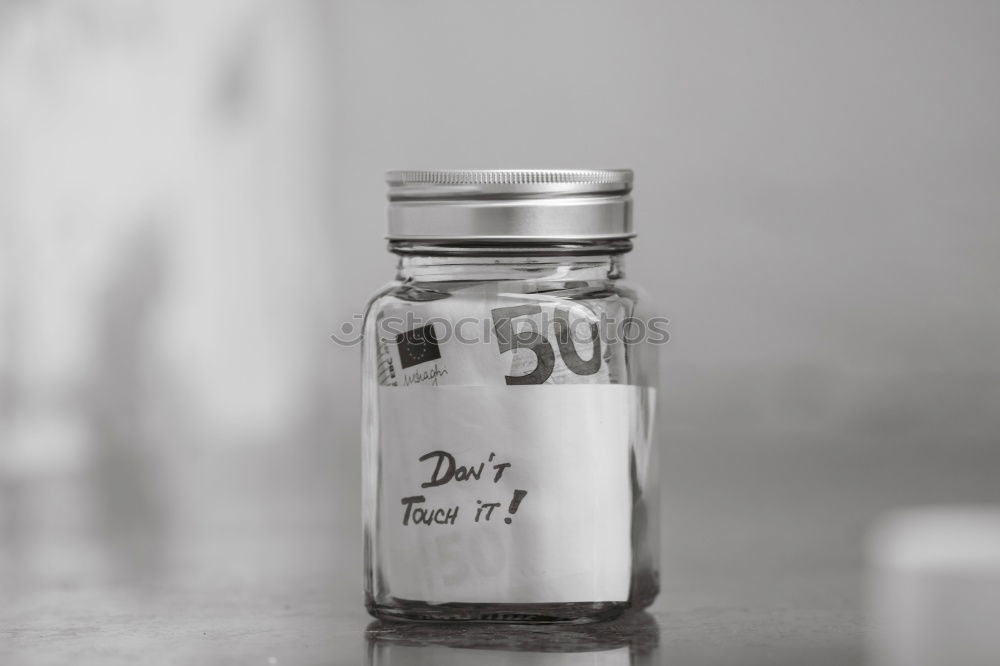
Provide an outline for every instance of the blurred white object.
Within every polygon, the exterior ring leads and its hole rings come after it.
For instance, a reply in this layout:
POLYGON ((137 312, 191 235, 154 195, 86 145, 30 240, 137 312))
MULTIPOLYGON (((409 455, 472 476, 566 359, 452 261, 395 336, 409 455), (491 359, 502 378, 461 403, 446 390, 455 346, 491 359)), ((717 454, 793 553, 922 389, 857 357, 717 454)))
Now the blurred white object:
POLYGON ((76 3, 0 3, 0 190, 0 450, 18 436, 30 453, 0 453, 0 463, 30 455, 32 468, 64 465, 59 459, 105 438, 99 433, 88 435, 95 403, 101 403, 105 419, 123 417, 159 433, 153 422, 183 423, 188 432, 167 436, 176 441, 195 433, 204 442, 280 441, 305 418, 317 392, 317 361, 330 347, 322 310, 338 305, 331 274, 339 256, 330 240, 329 158, 326 53, 322 3, 239 0, 193 3, 88 0, 76 3), (27 442, 39 420, 21 411, 59 414, 58 437, 51 428, 37 435, 42 444, 27 442), (127 395, 151 409, 136 418, 116 400, 127 395))
POLYGON ((871 544, 870 617, 871 626, 870 641, 872 662, 878 666, 995 666, 1000 663, 1000 506, 978 506, 930 507, 905 511, 891 517, 876 531, 871 544))

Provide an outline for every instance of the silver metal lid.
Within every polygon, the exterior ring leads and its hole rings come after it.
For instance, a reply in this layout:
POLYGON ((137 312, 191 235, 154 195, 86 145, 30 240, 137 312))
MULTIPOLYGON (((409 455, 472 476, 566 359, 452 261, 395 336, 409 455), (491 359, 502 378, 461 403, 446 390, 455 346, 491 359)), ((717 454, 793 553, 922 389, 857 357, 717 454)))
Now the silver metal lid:
POLYGON ((613 240, 633 237, 631 218, 631 192, 633 172, 626 169, 601 170, 486 170, 390 171, 385 175, 388 186, 388 239, 398 241, 469 241, 568 242, 613 240))

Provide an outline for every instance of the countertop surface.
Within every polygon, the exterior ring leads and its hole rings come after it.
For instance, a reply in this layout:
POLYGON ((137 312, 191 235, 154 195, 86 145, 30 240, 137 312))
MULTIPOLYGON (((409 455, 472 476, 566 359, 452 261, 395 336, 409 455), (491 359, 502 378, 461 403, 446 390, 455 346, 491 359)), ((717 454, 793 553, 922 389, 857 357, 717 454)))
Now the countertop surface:
POLYGON ((1 486, 6 514, 0 563, 0 657, 6 663, 29 664, 505 664, 618 663, 713 664, 864 664, 865 539, 874 520, 893 507, 928 498, 938 501, 994 499, 992 441, 968 441, 957 458, 930 446, 845 439, 813 433, 734 433, 731 438, 677 433, 664 458, 662 592, 651 610, 610 624, 580 627, 404 626, 376 623, 363 611, 358 484, 328 482, 333 466, 356 463, 356 449, 290 448, 278 455, 272 447, 225 449, 211 456, 181 449, 168 456, 100 462, 69 473, 9 479, 1 486))
POLYGON ((363 611, 360 598, 340 599, 306 580, 260 583, 254 586, 172 586, 155 590, 126 586, 97 589, 66 584, 35 593, 31 599, 15 599, 13 608, 4 604, 1 654, 8 663, 71 664, 173 663, 182 664, 580 664, 657 664, 661 663, 714 664, 860 664, 858 617, 850 611, 824 608, 739 605, 687 606, 682 600, 665 597, 651 612, 631 615, 614 622, 586 625, 499 626, 495 625, 414 625, 376 622, 363 611))

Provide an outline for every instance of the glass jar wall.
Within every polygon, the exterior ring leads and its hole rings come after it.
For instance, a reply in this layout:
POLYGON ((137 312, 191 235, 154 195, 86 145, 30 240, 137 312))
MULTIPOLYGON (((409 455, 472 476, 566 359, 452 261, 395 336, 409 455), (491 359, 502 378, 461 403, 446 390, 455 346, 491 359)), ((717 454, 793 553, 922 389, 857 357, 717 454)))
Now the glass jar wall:
MULTIPOLYGON (((623 255, 632 247, 628 237, 554 239, 550 237, 412 238, 390 236, 390 249, 400 255, 396 278, 371 299, 365 316, 362 373, 366 606, 374 616, 395 619, 531 622, 584 622, 611 618, 630 608, 648 607, 658 592, 657 454, 652 429, 658 374, 657 343, 667 339, 662 320, 653 319, 639 290, 625 280, 623 255)), ((493 199, 538 207, 536 190, 526 204, 520 192, 493 194, 493 199)), ((599 206, 610 195, 573 192, 573 198, 599 206)), ((435 183, 422 183, 424 197, 435 183)), ((473 212, 482 200, 471 199, 473 212)))

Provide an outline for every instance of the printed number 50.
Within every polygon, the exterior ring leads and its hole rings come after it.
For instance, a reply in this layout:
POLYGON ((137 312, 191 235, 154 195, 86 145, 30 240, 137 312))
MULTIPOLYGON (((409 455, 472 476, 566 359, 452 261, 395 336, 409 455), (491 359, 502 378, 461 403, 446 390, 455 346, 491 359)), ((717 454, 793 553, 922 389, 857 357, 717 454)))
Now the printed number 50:
MULTIPOLYGON (((511 385, 542 384, 550 377, 555 365, 555 355, 552 345, 547 338, 537 331, 525 330, 513 333, 512 320, 518 317, 541 314, 541 306, 532 304, 515 306, 499 308, 491 310, 500 353, 520 349, 527 349, 535 354, 537 363, 533 371, 527 374, 514 376, 506 375, 506 384, 511 385)), ((559 352, 568 369, 578 375, 590 375, 597 372, 601 365, 601 348, 597 324, 591 324, 592 356, 586 360, 581 359, 570 334, 570 327, 567 309, 556 308, 554 312, 554 333, 559 352)))

